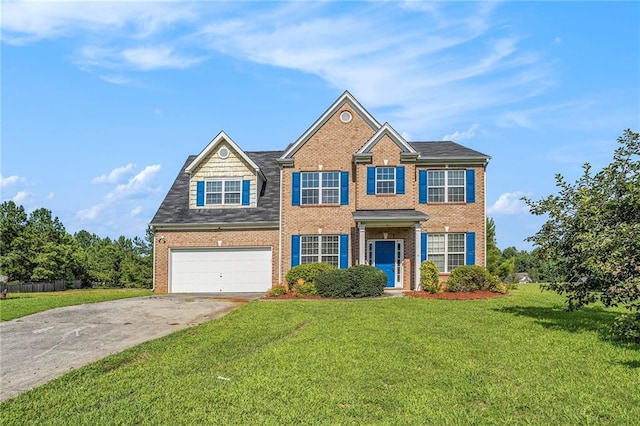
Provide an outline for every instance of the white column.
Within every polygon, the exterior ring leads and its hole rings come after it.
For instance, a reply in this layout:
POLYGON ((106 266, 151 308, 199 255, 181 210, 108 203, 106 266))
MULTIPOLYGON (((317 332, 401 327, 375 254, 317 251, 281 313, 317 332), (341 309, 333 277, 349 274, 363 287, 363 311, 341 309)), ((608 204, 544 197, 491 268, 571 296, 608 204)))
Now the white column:
POLYGON ((415 255, 415 267, 414 274, 415 272, 414 285, 414 290, 420 290, 420 276, 421 254, 421 224, 417 223, 415 226, 415 247, 414 251, 415 255))
POLYGON ((365 262, 366 244, 365 237, 366 225, 362 224, 364 223, 360 223, 358 224, 359 234, 359 264, 364 266, 365 262))

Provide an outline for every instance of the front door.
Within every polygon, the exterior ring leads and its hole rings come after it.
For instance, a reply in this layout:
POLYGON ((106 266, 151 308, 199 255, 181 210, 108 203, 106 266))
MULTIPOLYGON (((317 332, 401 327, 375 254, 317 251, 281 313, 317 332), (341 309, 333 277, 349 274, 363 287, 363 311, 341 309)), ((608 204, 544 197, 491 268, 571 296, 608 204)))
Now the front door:
POLYGON ((387 277, 387 282, 386 287, 395 287, 395 268, 396 258, 395 251, 396 241, 375 241, 375 257, 374 261, 376 267, 386 273, 387 277))

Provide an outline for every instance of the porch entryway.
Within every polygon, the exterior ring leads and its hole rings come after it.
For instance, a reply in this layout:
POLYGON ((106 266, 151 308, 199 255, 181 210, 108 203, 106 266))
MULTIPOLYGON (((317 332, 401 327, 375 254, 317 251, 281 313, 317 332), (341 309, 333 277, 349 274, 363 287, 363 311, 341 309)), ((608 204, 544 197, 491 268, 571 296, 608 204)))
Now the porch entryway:
POLYGON ((387 276, 386 288, 402 288, 403 284, 403 252, 404 254, 403 240, 368 240, 369 259, 371 260, 371 265, 383 271, 387 276))

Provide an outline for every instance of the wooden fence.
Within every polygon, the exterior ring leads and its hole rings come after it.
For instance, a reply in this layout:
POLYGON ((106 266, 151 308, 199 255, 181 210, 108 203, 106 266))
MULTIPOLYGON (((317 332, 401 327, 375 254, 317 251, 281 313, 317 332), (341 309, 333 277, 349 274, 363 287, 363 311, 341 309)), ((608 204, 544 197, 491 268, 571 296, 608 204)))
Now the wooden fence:
MULTIPOLYGON (((64 279, 52 282, 33 282, 14 284, 0 283, 0 292, 5 290, 9 293, 20 293, 43 292, 63 291, 68 289, 67 283, 64 279)), ((80 288, 82 282, 78 281, 73 281, 71 287, 72 288, 80 288)))

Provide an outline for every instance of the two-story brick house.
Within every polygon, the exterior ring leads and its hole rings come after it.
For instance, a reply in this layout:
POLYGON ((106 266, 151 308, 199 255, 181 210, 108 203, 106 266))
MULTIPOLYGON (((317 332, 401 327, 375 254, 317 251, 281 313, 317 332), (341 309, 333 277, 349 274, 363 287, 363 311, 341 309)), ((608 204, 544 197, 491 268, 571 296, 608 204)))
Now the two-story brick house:
POLYGON ((407 290, 418 288, 420 262, 428 258, 437 264, 444 280, 455 266, 467 264, 485 265, 485 171, 490 157, 452 142, 408 142, 388 124, 381 124, 348 92, 344 92, 302 136, 283 151, 244 152, 224 131, 214 138, 199 155, 188 158, 151 223, 155 233, 154 288, 157 292, 205 292, 264 291, 283 281, 286 273, 292 266, 310 262, 328 262, 342 268, 357 264, 372 264, 388 274, 387 287, 407 290))

